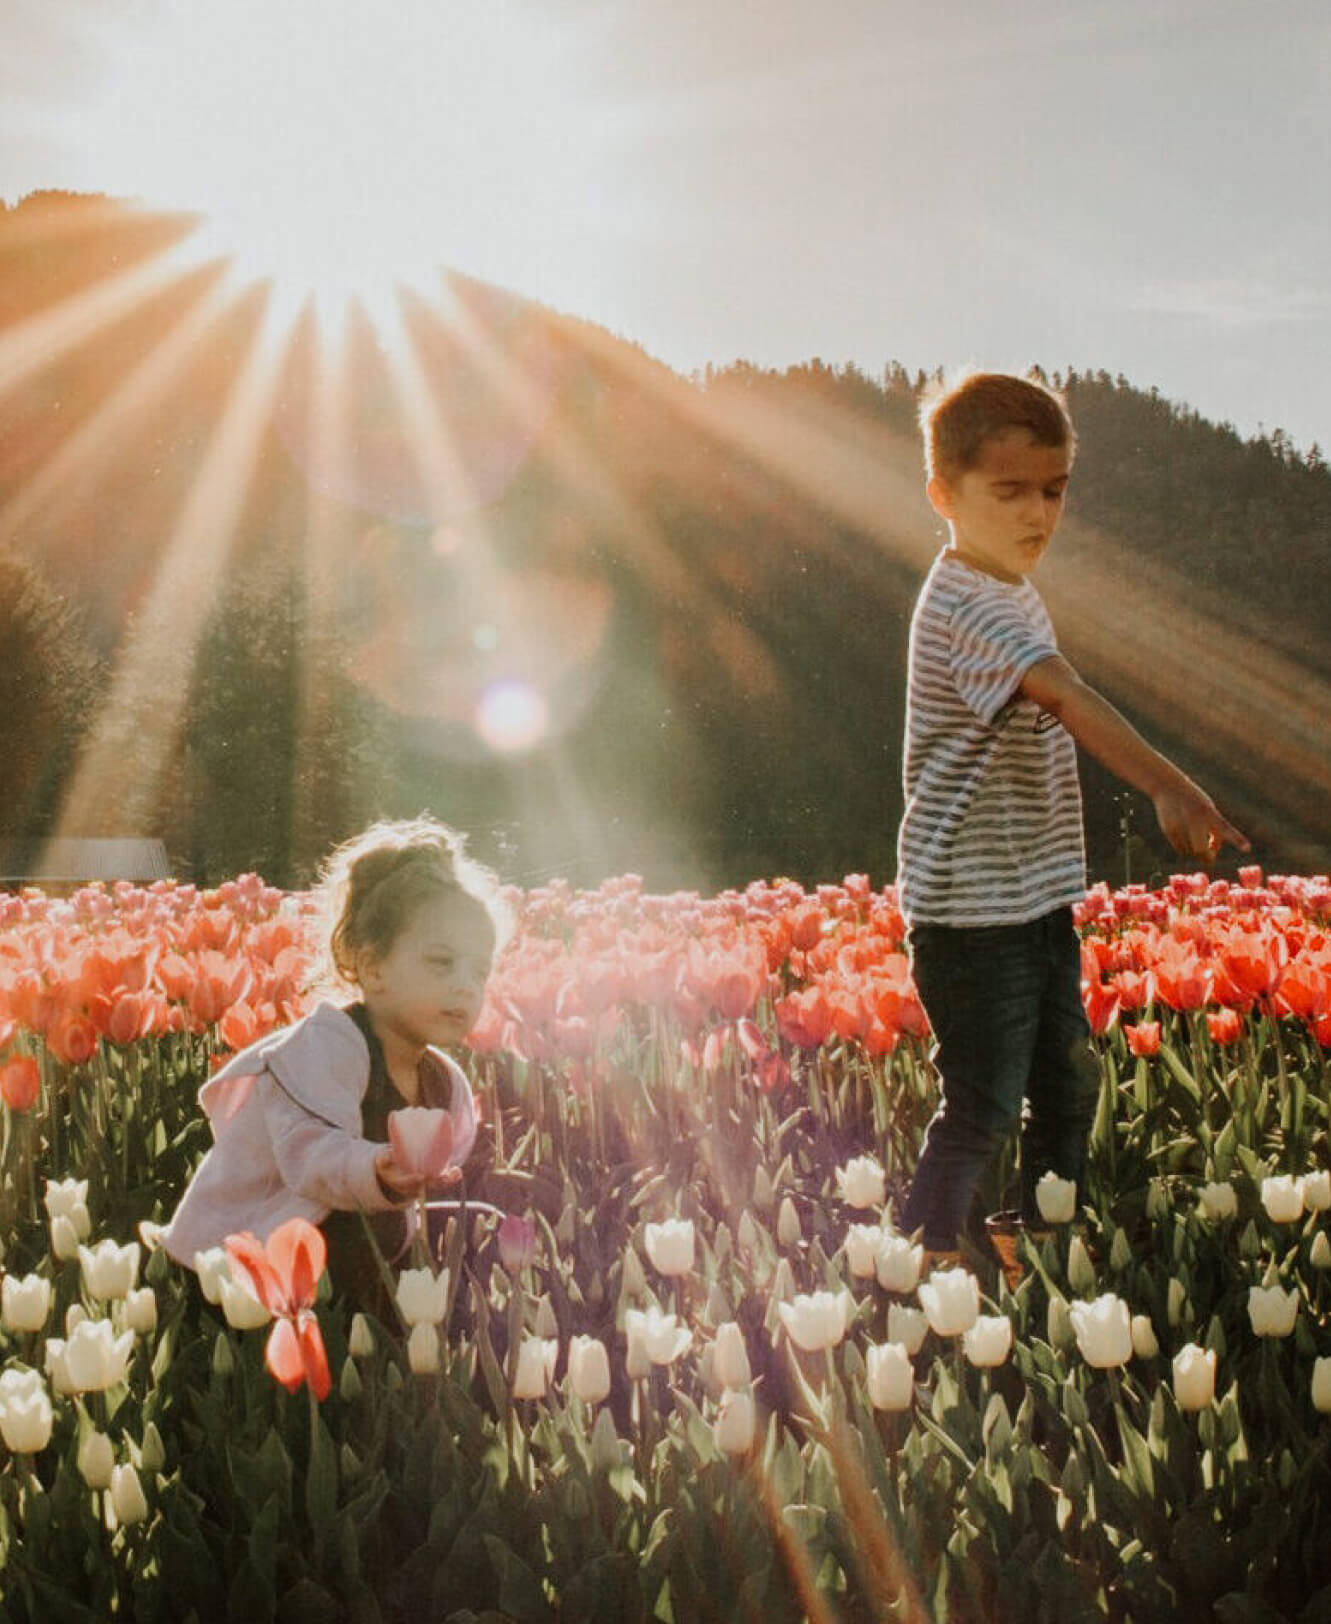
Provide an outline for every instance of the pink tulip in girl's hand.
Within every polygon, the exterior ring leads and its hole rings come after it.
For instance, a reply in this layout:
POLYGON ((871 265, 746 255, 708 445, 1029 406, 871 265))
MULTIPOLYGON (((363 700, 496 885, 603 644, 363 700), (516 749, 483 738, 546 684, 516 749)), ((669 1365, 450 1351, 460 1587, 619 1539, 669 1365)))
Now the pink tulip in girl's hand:
POLYGON ((455 1149, 455 1126, 452 1114, 446 1110, 421 1107, 408 1107, 389 1113, 388 1125, 393 1164, 398 1172, 418 1180, 455 1182, 461 1176, 460 1169, 453 1165, 455 1149))

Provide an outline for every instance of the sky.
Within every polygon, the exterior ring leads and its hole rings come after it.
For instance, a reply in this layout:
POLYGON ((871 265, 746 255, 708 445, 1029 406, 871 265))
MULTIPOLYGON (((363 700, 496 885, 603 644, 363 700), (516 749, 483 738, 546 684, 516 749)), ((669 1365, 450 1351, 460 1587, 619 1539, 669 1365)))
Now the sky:
POLYGON ((425 280, 443 262, 605 325, 683 372, 740 358, 771 367, 813 358, 861 365, 1104 368, 1250 434, 1282 427, 1300 448, 1331 447, 1331 214, 1325 203, 1331 146, 1331 11, 1322 0, 968 0, 694 0, 305 0, 0 0, 0 198, 58 186, 210 211, 217 243, 254 271, 313 281, 425 280))

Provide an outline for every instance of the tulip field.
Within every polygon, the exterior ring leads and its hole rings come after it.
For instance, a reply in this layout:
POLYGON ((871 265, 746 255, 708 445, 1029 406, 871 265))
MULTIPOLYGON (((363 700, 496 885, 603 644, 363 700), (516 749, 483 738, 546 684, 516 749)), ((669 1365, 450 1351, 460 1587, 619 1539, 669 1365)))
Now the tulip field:
POLYGON ((0 1620, 254 1621, 709 1620, 1214 1620, 1222 1624, 1312 1624, 1331 1615, 1331 881, 1244 870, 1234 882, 1180 874, 1160 889, 1094 887, 1076 911, 1101 1087, 1086 1188, 1044 1181, 1041 1228, 1022 1233, 1005 1272, 980 1220, 1014 1203, 1016 1140, 981 1192, 974 1243, 935 1268, 894 1224, 936 1096, 927 1020, 914 992, 894 893, 857 876, 810 891, 781 880, 711 897, 648 894, 633 875, 581 892, 559 883, 509 898, 515 921, 464 1054, 483 1122, 463 1179, 391 1284, 393 1311, 376 1319, 331 1292, 321 1233, 298 1223, 177 1265, 154 1241, 211 1140, 196 1093, 224 1057, 313 1008, 313 903, 245 876, 209 891, 167 883, 0 897, 0 1620))

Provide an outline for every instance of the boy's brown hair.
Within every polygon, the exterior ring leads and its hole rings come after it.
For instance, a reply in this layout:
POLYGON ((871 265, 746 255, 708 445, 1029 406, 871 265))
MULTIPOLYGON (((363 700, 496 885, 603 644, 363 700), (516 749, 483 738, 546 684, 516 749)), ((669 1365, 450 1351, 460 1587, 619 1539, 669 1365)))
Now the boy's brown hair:
POLYGON ((1040 446, 1067 447, 1070 456, 1076 452, 1076 432, 1063 397, 1039 377, 970 371, 940 379, 926 388, 920 399, 919 417, 924 443, 927 476, 952 484, 977 464, 984 441, 1005 430, 1024 427, 1040 446))

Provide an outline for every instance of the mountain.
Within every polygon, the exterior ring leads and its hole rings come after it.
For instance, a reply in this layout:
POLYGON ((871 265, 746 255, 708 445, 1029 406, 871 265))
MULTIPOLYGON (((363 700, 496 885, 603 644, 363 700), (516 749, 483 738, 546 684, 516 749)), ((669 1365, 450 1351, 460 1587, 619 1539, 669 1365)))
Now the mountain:
MULTIPOLYGON (((429 810, 473 832, 475 850, 524 883, 562 872, 578 883, 636 868, 655 886, 725 884, 782 872, 807 881, 865 869, 881 882, 894 873, 907 624, 912 600, 942 533, 923 496, 914 412, 922 380, 889 363, 878 377, 816 361, 774 373, 739 362, 686 379, 606 330, 451 274, 434 300, 405 299, 400 334, 354 320, 338 348, 309 314, 283 329, 262 289, 231 289, 221 267, 181 259, 190 223, 94 198, 42 193, 0 215, 0 545, 61 607, 59 644, 74 635, 101 675, 76 731, 8 800, 3 832, 160 835, 180 868, 207 879, 254 866, 283 884, 304 881, 327 846, 373 816, 429 810)), ((1331 868, 1325 717, 1331 714, 1331 640, 1327 627, 1331 477, 1317 452, 1298 458, 1280 433, 1252 441, 1105 373, 1059 371, 1081 436, 1069 515, 1037 578, 1070 659, 1221 801, 1271 870, 1331 868)), ((1146 803, 1084 764, 1091 874, 1142 879, 1170 865, 1146 803)), ((29 637, 26 674, 0 726, 16 759, 63 667, 29 637)))

